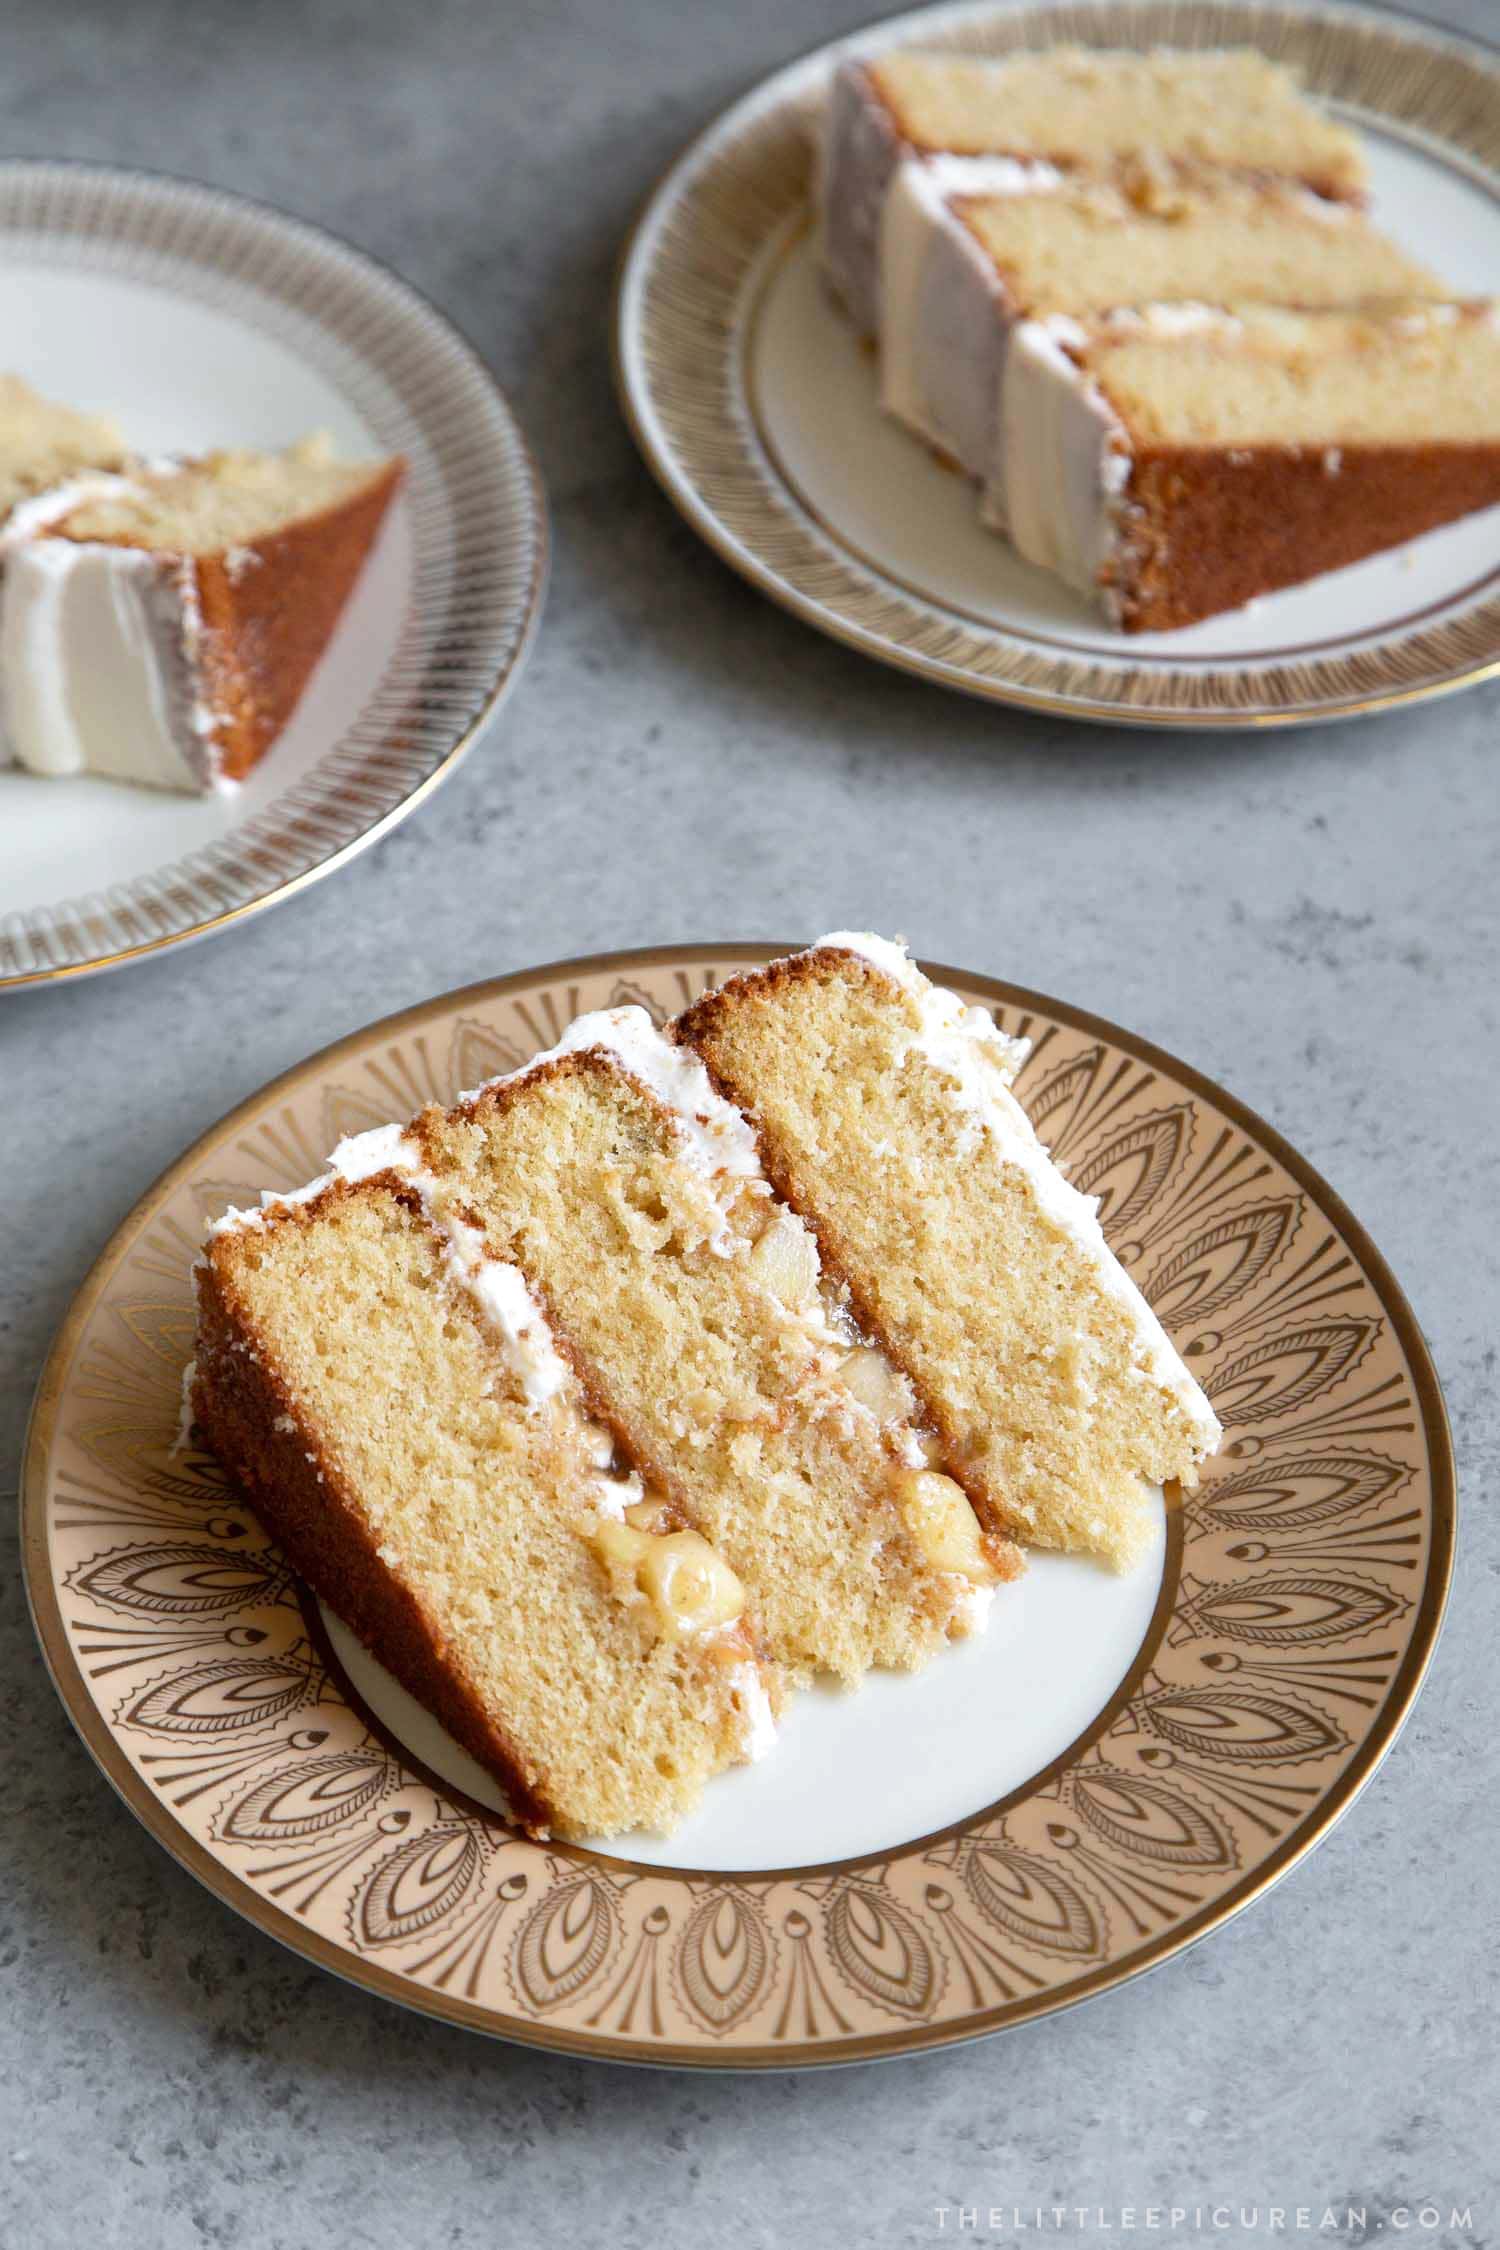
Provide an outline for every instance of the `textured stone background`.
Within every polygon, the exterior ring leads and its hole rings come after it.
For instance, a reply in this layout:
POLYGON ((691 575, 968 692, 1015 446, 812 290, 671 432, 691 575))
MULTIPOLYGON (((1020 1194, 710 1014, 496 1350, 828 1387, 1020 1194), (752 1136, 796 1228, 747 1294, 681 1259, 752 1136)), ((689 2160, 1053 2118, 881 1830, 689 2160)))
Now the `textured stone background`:
MULTIPOLYGON (((551 5, 15 0, 0 18, 0 151, 123 159, 245 188, 333 226, 390 261, 459 320, 506 384, 538 449, 554 502, 556 569, 541 643, 504 721, 426 810, 350 869, 237 933, 97 982, 15 996, 0 1006, 0 1105, 7 1145, 0 1274, 0 1446, 9 1473, 44 1350, 88 1264, 133 1200, 185 1143, 264 1080, 350 1028, 458 983, 569 953, 692 936, 797 938, 838 923, 904 931, 921 951, 1065 995, 1181 1052, 1273 1119, 1332 1180, 1380 1240, 1426 1326, 1448 1389, 1470 1505, 1445 1641, 1417 1713, 1372 1788, 1313 1859, 1235 1925, 1133 1988, 983 2047, 815 2078, 714 2081, 547 2060, 418 2020, 304 1967, 193 1886, 91 1770, 42 1674, 14 1569, 0 1592, 5 1795, 0 1831, 0 2243, 8 2250, 307 2245, 929 2243, 938 2203, 1225 2201, 1473 2204, 1475 2242, 1500 2236, 1493 2041, 1495 1567, 1493 1272, 1467 1190, 1494 1135, 1496 688, 1389 719, 1268 740, 1118 736, 992 711, 865 665, 760 601, 694 543, 646 478, 614 408, 606 367, 611 266, 626 217, 683 140, 767 67, 860 19, 868 0, 553 0, 551 5)), ((1444 0, 1471 28, 1496 27, 1490 0, 1444 0)))

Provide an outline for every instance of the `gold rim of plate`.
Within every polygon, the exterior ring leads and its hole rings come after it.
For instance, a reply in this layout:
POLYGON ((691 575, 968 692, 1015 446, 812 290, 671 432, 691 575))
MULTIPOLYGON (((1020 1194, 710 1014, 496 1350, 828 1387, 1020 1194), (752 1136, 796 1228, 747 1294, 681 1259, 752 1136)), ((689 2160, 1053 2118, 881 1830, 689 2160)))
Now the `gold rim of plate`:
POLYGON ((547 578, 549 537, 542 476, 503 392, 464 336, 420 292, 362 249, 273 205, 185 178, 133 168, 20 157, 0 162, 0 257, 9 235, 24 239, 27 258, 150 283, 187 302, 227 306, 262 337, 310 356, 355 405, 381 453, 405 453, 410 466, 404 499, 413 543, 411 604, 397 648, 354 722, 301 780, 216 842, 103 891, 0 915, 0 990, 99 973, 219 931, 289 897, 345 864, 404 818, 455 768, 518 675, 537 631, 547 578))
MULTIPOLYGON (((839 40, 774 73, 699 135, 661 178, 639 214, 619 260, 613 338, 616 393, 646 464, 683 518, 732 569, 807 624, 874 659, 985 700, 1091 722, 1174 729, 1267 729, 1367 715, 1448 694, 1500 674, 1500 596, 1482 579, 1470 607, 1428 623, 1419 615, 1355 636, 1358 646, 1176 664, 1130 657, 1128 637, 1107 661, 1081 640, 1073 651, 974 618, 904 583, 833 530, 781 470, 755 405, 746 359, 777 246, 784 256, 807 210, 811 168, 805 70, 849 43, 839 40)), ((1484 42, 1399 12, 1365 5, 1328 12, 1254 0, 1050 0, 1014 8, 989 0, 967 1, 894 18, 879 28, 889 39, 998 55, 1063 43, 1128 47, 1250 45, 1299 68, 1313 93, 1340 102, 1500 194, 1500 67, 1484 42)))
POLYGON ((820 2065, 917 2052, 1016 2025, 1112 1988, 1163 1962, 1256 1899, 1316 1844, 1368 1780, 1408 1714, 1435 1645, 1452 1565, 1455 1470, 1439 1384, 1412 1312, 1373 1243, 1338 1198, 1279 1134, 1210 1080, 1100 1017, 979 975, 931 970, 1033 1044, 1020 1094, 1215 1400, 1227 1438, 1198 1491, 1175 1509, 1162 1593, 1143 1645, 1114 1697, 1064 1754, 1019 1789, 944 1829, 850 1861, 753 1873, 664 1868, 523 1838, 412 1759, 360 1703, 288 1569, 206 1454, 172 1451, 194 1322, 189 1267, 210 1215, 311 1175, 335 1140, 524 1062, 582 1008, 640 1002, 660 1020, 731 971, 789 948, 727 944, 591 956, 469 987, 361 1030, 272 1083, 194 1144, 135 1206, 84 1282, 45 1366, 27 1439, 22 1542, 33 1617, 59 1696, 101 1769, 159 1842, 228 1905, 317 1965, 426 2013, 522 2043, 620 2061, 737 2069, 820 2065))

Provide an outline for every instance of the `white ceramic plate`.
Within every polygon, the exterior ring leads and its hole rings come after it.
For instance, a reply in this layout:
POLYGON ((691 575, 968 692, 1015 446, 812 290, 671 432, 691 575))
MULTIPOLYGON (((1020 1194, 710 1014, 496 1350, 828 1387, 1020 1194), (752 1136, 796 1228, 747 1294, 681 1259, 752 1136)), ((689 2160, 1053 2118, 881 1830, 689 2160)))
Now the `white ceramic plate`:
POLYGON ((1353 714, 1455 688, 1500 669, 1500 509, 1488 510, 1391 552, 1174 634, 1124 635, 1108 628, 1081 597, 980 527, 969 487, 878 410, 875 367, 821 285, 809 229, 809 128, 834 58, 892 44, 945 45, 993 53, 1077 40, 1110 47, 1255 45, 1298 65, 1312 90, 1367 137, 1378 221, 1465 294, 1500 294, 1500 71, 1482 49, 1402 17, 1343 7, 1336 16, 1238 0, 1087 0, 1014 9, 969 1, 892 20, 780 71, 722 117, 680 160, 644 212, 625 261, 618 304, 617 367, 625 407, 649 463, 688 520, 736 569, 812 623, 877 657, 980 695, 1086 718, 1173 725, 1294 723, 1353 714))
POLYGON ((98 970, 223 926, 329 871, 404 815, 454 762, 518 668, 540 611, 547 533, 540 484, 512 415, 485 369, 446 321, 392 274, 328 234, 262 206, 189 182, 87 166, 17 161, 0 166, 0 363, 66 403, 116 416, 129 443, 149 451, 192 451, 230 444, 272 449, 321 428, 345 456, 404 453, 410 477, 324 659, 283 736, 241 789, 201 800, 92 779, 55 781, 0 768, 0 986, 98 970))

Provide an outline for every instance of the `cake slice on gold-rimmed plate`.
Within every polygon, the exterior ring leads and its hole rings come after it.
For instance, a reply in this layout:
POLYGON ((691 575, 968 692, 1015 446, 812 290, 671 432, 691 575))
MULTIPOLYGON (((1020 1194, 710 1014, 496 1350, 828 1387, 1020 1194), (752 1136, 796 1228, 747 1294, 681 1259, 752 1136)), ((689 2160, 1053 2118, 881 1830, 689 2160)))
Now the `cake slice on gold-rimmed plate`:
MULTIPOLYGON (((1368 314, 1415 303, 1462 306, 1493 296, 1500 252, 1495 65, 1479 48, 1405 20, 1375 25, 1333 9, 1278 6, 1213 27, 1223 49, 1187 45, 1180 14, 975 1, 958 9, 887 19, 777 72, 723 114, 664 181, 639 223, 622 271, 618 328, 620 387, 642 448, 675 504, 724 559, 815 627, 886 662, 991 700, 1129 726, 1260 727, 1348 715, 1464 685, 1500 662, 1500 614, 1489 484, 1481 473, 1457 493, 1445 433, 1421 430, 1416 389, 1404 443, 1432 451, 1414 466, 1388 452, 1374 481, 1352 477, 1319 522, 1312 468, 1341 454, 1337 439, 1307 442, 1293 516, 1313 525, 1306 539, 1282 526, 1275 490, 1251 479, 1233 521, 1207 527, 1230 553, 1187 554, 1204 525, 1182 518, 1167 571, 1154 530, 1149 585, 1073 567, 1057 572, 1036 536, 1011 541, 1000 416, 1016 335, 1029 323, 1175 301, 1231 315, 1263 304, 1368 314)), ((1048 471, 1054 513, 1067 520, 1093 500, 1094 453, 1077 449, 1075 491, 1048 471)), ((1168 496, 1157 489, 1136 528, 1149 530, 1168 496)))
POLYGON ((0 986, 82 976, 230 926, 330 872, 406 814, 467 749, 530 646, 546 578, 546 505, 525 441, 491 377, 442 316, 366 255, 276 210, 188 182, 89 164, 0 162, 0 330, 14 338, 0 395, 0 524, 11 518, 12 746, 0 749, 0 986), (307 432, 327 433, 327 455, 300 445, 307 432))
MULTIPOLYGON (((648 1793, 702 1795, 670 1838, 636 1829, 602 1846, 524 1833, 495 1780, 319 1600, 200 1437, 175 1445, 194 1320, 193 1244, 227 1203, 250 1208, 268 1179, 289 1196, 332 1117, 378 1117, 400 1084, 465 1118, 476 1047, 525 1064, 545 1027, 635 1000, 663 1024, 705 992, 768 965, 773 948, 727 944, 578 959, 450 994, 355 1034, 259 1092, 184 1154, 124 1223, 82 1290, 48 1362, 31 1427, 23 1481, 24 1561, 37 1629, 62 1699, 97 1761, 140 1821, 224 1903, 315 1965, 452 2023, 581 2054, 713 2069, 798 2066, 912 2052, 1028 2020, 1120 1983, 1201 1939, 1299 1862, 1363 1789, 1410 1707, 1438 1631, 1453 1545, 1453 1467, 1436 1379, 1416 1322, 1374 1246, 1328 1187, 1278 1135, 1196 1071, 1098 1017, 958 968, 926 972, 1011 1042, 1032 1042, 1013 1087, 1081 1185, 1104 1183, 1103 1226, 1225 1420, 1230 1439, 1176 1506, 1155 1501, 1156 1538, 1134 1571, 1034 1550, 1023 1578, 997 1590, 987 1629, 939 1650, 918 1672, 871 1670, 855 1694, 811 1685, 790 1701, 772 1754, 717 1771, 735 1712, 699 1701, 701 1646, 640 1663, 683 1768, 678 1781, 631 1768, 648 1793), (1149 1927, 1108 1902, 1133 1896, 1162 1838, 1174 1857, 1149 1927), (1268 1630, 1320 1651, 1290 1672, 1268 1630)), ((653 1574, 598 1562, 590 1479, 618 1473, 581 1444, 561 1474, 541 1462, 554 1409, 603 1420, 553 1308, 506 1290, 498 1306, 525 1350, 514 1359, 430 1230, 399 1126, 335 1183, 212 1238, 214 1276, 264 1250, 263 1301, 334 1269, 326 1361, 314 1333, 299 1342, 298 1384, 343 1381, 345 1350, 364 1353, 365 1424, 384 1453, 381 1400, 409 1398, 390 1456, 445 1464, 431 1491, 404 1474, 392 1549, 424 1514, 449 1538, 449 1434, 419 1430, 423 1377, 378 1349, 409 1282, 427 1310, 403 1330, 402 1353, 432 1338, 436 1408, 468 1397, 476 1440, 510 1430, 537 1475, 527 1498, 507 1474, 495 1510, 516 1526, 547 1509, 548 1627, 581 1587, 610 1650, 647 1635, 653 1574), (538 1312, 569 1372, 537 1410, 525 1395, 545 1362, 538 1312)), ((586 1763, 613 1737, 592 1706, 579 1730, 586 1763)), ((97 1780, 77 1761, 76 1830, 97 1780)), ((518 1662, 479 1635, 475 1667, 518 1662)), ((499 1155, 482 1114, 459 1128, 499 1155)), ((330 1504, 304 1461, 306 1504, 330 1504)))

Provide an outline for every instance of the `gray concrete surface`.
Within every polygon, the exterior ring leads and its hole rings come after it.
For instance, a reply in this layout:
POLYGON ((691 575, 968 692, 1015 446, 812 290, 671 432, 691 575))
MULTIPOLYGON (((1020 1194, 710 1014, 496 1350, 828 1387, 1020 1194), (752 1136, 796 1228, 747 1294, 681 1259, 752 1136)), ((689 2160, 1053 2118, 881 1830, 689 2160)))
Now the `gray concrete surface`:
MULTIPOLYGON (((705 935, 794 937, 837 922, 904 930, 922 951, 1054 991, 1131 1025, 1218 1076, 1288 1133, 1366 1220, 1413 1297, 1447 1384, 1470 1502, 1452 1611, 1429 1688, 1377 1782, 1315 1857, 1230 1929, 1133 1988, 988 2046, 817 2078, 714 2082, 548 2060, 415 2019, 309 1969, 239 1922, 168 1861, 95 1775, 43 1676, 13 1566, 0 1593, 5 1798, 0 1831, 0 2243, 8 2250, 343 2245, 936 2243, 938 2205, 1103 2204, 1257 2204, 1269 2238, 1268 2205, 1362 2203, 1390 2241, 1402 2205, 1472 2206, 1472 2226, 1425 2239, 1500 2238, 1494 2054, 1496 1437, 1493 1262, 1470 1201, 1494 1138, 1498 689, 1379 721, 1263 741, 1098 734, 985 709, 867 666, 761 602, 698 547, 649 484, 614 409, 606 367, 610 269, 625 217, 681 141, 766 67, 859 19, 865 0, 557 0, 542 6, 14 1, 0 18, 0 150, 142 161, 272 197, 369 245, 453 313, 500 373, 538 448, 555 504, 556 570, 541 644, 505 720, 426 810, 348 871, 237 933, 110 978, 0 1004, 5 1163, 0 1446, 9 1476, 45 1347, 88 1263, 140 1191, 187 1141, 272 1074, 354 1026, 458 983, 578 951, 705 935)), ((1494 20, 1486 0, 1448 0, 1475 30, 1494 20)))

